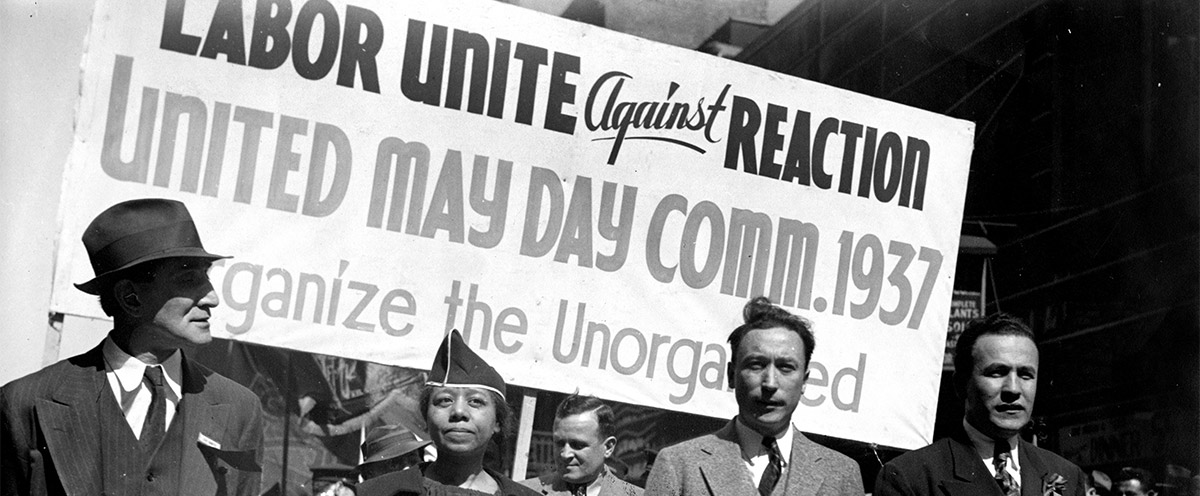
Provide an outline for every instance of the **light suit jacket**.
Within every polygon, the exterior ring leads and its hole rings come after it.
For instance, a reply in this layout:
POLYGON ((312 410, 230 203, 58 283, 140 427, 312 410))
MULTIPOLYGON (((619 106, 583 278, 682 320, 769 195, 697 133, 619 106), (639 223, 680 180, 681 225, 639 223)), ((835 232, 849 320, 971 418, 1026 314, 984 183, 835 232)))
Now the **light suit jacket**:
MULTIPOLYGON (((103 453, 100 410, 105 395, 113 395, 106 377, 102 346, 97 346, 88 352, 56 363, 0 388, 0 490, 3 495, 56 494, 93 496, 102 493, 103 477, 100 460, 103 453)), ((257 495, 260 489, 262 445, 262 412, 259 400, 250 390, 183 356, 182 395, 174 421, 183 421, 183 452, 178 482, 181 493, 200 495, 219 494, 257 495)))
MULTIPOLYGON (((600 478, 600 496, 639 496, 643 495, 643 489, 618 478, 606 469, 600 478)), ((560 474, 555 473, 537 478, 528 479, 520 483, 525 486, 535 490, 544 495, 555 496, 571 496, 569 488, 562 480, 560 474)))
MULTIPOLYGON (((645 492, 646 496, 699 496, 758 496, 757 485, 743 461, 734 423, 731 419, 721 430, 661 450, 650 474, 645 492)), ((864 494, 861 475, 857 464, 848 457, 811 441, 798 431, 794 430, 789 464, 784 478, 778 482, 772 495, 803 496, 851 495, 860 496, 864 494)))
MULTIPOLYGON (((874 492, 875 496, 1002 496, 999 486, 964 432, 955 436, 941 439, 926 447, 902 455, 892 460, 883 467, 877 477, 874 492)), ((1019 444, 1018 459, 1020 464, 1022 496, 1043 496, 1044 483, 1057 473, 1067 480, 1060 496, 1084 496, 1086 477, 1079 467, 1053 453, 1022 440, 1019 444)))

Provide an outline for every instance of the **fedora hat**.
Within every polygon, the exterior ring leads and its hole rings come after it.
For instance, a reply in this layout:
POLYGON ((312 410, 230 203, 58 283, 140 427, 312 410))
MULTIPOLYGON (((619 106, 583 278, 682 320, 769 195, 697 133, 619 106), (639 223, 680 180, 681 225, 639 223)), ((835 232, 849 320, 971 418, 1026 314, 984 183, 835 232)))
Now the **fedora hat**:
POLYGON ((401 425, 385 425, 372 428, 369 432, 361 448, 363 459, 362 465, 382 461, 404 455, 430 444, 431 440, 422 440, 409 429, 401 425))
POLYGON ((185 205, 179 201, 166 199, 138 199, 118 203, 99 214, 88 226, 82 236, 95 276, 89 281, 74 285, 80 290, 93 295, 99 295, 105 280, 121 271, 145 262, 166 258, 191 257, 214 260, 230 257, 209 253, 204 249, 193 221, 185 205))

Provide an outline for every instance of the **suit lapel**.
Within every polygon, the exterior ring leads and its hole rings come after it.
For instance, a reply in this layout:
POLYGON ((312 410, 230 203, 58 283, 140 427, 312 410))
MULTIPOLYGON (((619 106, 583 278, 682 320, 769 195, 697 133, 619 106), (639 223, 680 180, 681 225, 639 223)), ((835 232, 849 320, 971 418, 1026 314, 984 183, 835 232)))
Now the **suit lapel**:
POLYGON ((941 484, 949 496, 977 496, 981 495, 1003 496, 998 486, 969 441, 955 437, 950 440, 950 448, 955 479, 945 481, 941 484))
POLYGON ((1041 496, 1041 487, 1042 479, 1048 469, 1031 445, 1022 439, 1019 443, 1019 458, 1021 478, 1021 491, 1022 495, 1030 495, 1041 496))
POLYGON ((102 394, 108 393, 101 347, 97 347, 71 361, 59 378, 58 387, 49 398, 39 400, 37 406, 37 418, 60 481, 68 492, 82 494, 100 494, 102 485, 102 473, 96 461, 101 459, 99 423, 99 411, 102 394))
POLYGON ((813 449, 812 442, 793 427, 793 438, 789 462, 782 494, 803 496, 814 495, 823 483, 824 473, 817 469, 821 459, 817 451, 813 449))
POLYGON ((756 486, 743 462, 734 424, 732 420, 715 433, 715 438, 708 438, 709 441, 699 446, 698 467, 713 496, 757 496, 756 486))
POLYGON ((183 394, 177 414, 182 422, 183 432, 181 486, 196 494, 215 494, 218 489, 202 450, 196 445, 202 443, 210 447, 228 449, 232 446, 233 440, 225 439, 225 425, 231 405, 218 402, 205 388, 206 380, 201 370, 184 355, 182 363, 184 372, 183 394))

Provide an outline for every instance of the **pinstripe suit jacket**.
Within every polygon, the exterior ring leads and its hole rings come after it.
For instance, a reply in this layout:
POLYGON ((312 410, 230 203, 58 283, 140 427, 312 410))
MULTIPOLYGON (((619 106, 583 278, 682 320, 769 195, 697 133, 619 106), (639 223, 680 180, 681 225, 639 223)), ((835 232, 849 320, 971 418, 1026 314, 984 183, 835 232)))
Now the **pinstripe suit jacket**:
MULTIPOLYGON (((758 496, 757 485, 743 461, 734 423, 731 419, 721 430, 664 449, 659 453, 648 480, 645 492, 646 496, 758 496)), ((791 455, 785 478, 776 485, 773 495, 801 496, 864 495, 864 490, 858 465, 848 457, 811 441, 794 429, 791 455)))
MULTIPOLYGON (((58 494, 95 496, 103 491, 103 478, 99 460, 103 452, 100 415, 104 395, 112 395, 106 376, 101 345, 88 352, 62 361, 0 387, 0 491, 3 495, 58 494)), ((182 394, 175 421, 182 421, 184 447, 179 474, 169 474, 177 479, 181 493, 257 495, 260 489, 262 442, 262 411, 257 397, 247 389, 184 356, 182 394)))

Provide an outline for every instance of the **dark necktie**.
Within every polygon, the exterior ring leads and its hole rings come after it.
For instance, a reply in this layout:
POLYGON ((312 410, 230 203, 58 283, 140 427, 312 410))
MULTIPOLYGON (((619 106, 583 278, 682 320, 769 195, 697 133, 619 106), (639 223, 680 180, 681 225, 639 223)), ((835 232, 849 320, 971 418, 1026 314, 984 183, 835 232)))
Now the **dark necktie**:
POLYGON ((571 486, 571 492, 572 496, 586 496, 587 492, 587 484, 576 484, 571 486))
POLYGON ((782 462, 782 456, 780 452, 775 438, 763 436, 762 441, 763 447, 767 450, 769 458, 769 462, 763 474, 758 486, 758 491, 761 496, 769 496, 772 492, 781 474, 782 462))
POLYGON ((1020 489, 1019 484, 1011 474, 1006 470, 1010 456, 1010 448, 1007 440, 998 440, 995 444, 995 448, 993 462, 996 472, 995 479, 1001 490, 1007 496, 1020 496, 1020 489))
POLYGON ((151 451, 155 450, 165 433, 166 401, 164 379, 162 369, 157 366, 146 366, 144 379, 151 392, 151 402, 144 421, 139 441, 143 451, 151 451))

